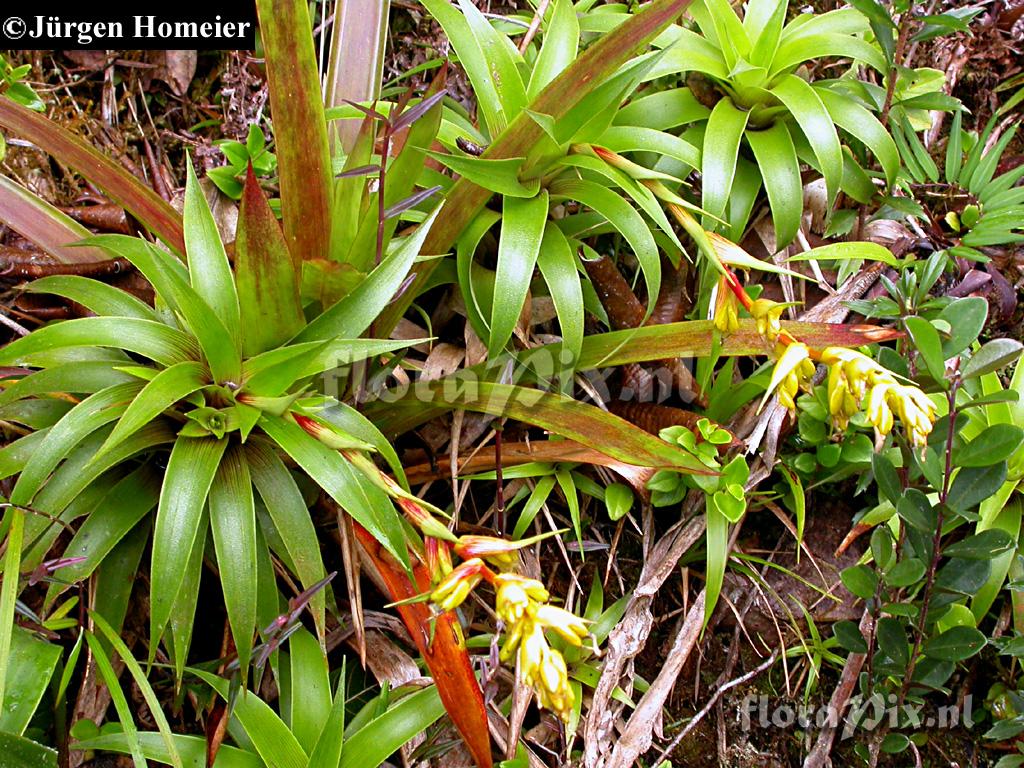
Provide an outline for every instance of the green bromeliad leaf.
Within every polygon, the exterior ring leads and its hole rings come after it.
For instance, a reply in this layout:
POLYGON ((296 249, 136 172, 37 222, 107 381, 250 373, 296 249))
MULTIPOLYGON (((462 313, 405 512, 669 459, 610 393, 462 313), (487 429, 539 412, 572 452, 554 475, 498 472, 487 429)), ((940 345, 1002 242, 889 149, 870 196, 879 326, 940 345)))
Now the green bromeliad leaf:
POLYGON ((153 656, 169 620, 194 548, 203 544, 197 537, 208 494, 228 442, 226 438, 218 440, 210 438, 178 438, 171 452, 161 492, 153 541, 151 590, 151 636, 150 655, 153 656))

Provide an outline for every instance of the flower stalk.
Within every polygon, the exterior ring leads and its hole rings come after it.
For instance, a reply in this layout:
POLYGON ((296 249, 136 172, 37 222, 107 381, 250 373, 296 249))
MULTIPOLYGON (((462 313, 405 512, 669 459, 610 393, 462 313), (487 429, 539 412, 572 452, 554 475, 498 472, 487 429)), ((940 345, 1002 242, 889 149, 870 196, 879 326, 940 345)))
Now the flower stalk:
POLYGON ((553 632, 572 645, 580 646, 589 633, 586 622, 569 611, 549 604, 550 594, 541 582, 518 574, 518 550, 537 542, 547 535, 514 541, 479 535, 456 536, 433 513, 443 513, 407 491, 379 468, 365 452, 368 445, 345 433, 324 420, 311 415, 292 411, 290 417, 309 434, 338 452, 391 498, 424 536, 422 558, 434 586, 425 597, 442 612, 455 611, 482 581, 494 588, 496 613, 507 631, 500 657, 505 662, 515 657, 518 680, 533 689, 539 706, 551 710, 567 723, 573 709, 574 698, 564 657, 548 643, 546 631, 553 632), (453 564, 452 554, 462 559, 458 565, 453 564))

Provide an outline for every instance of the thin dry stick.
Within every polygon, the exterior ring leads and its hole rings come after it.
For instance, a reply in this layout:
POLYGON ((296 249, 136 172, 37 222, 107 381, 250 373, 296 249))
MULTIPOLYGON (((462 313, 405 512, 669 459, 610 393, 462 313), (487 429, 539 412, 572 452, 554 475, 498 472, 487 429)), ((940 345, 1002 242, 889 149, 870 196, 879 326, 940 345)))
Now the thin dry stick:
POLYGON ((541 1, 527 31, 520 42, 518 49, 520 53, 524 52, 538 31, 549 4, 550 0, 541 0, 541 1))
POLYGON ((20 336, 25 336, 29 334, 29 331, 21 325, 11 319, 1 312, 0 313, 0 323, 13 331, 20 336))
POLYGON ((727 691, 756 677, 770 667, 776 661, 777 653, 772 653, 767 659, 751 671, 720 686, 711 697, 703 708, 695 715, 681 732, 680 731, 651 764, 660 765, 678 745, 701 721, 710 711, 718 701, 727 691))

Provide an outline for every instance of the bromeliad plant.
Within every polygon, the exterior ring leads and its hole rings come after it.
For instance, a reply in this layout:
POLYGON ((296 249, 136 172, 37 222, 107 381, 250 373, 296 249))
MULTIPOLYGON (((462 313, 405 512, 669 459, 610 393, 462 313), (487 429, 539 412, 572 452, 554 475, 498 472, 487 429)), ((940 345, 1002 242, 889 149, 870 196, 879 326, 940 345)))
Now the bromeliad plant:
POLYGON ((808 163, 824 177, 830 203, 841 189, 855 199, 866 203, 875 193, 873 182, 840 139, 840 130, 868 148, 881 164, 887 185, 893 184, 900 162, 896 146, 883 125, 870 111, 827 81, 811 82, 799 70, 805 61, 827 58, 846 58, 884 72, 886 63, 878 49, 864 39, 870 28, 867 19, 851 7, 820 14, 800 14, 787 24, 788 1, 782 0, 754 0, 748 4, 742 21, 727 0, 702 0, 690 10, 700 32, 676 27, 659 40, 669 47, 647 77, 691 72, 710 81, 710 93, 697 96, 693 87, 658 92, 638 98, 623 111, 620 119, 658 130, 685 127, 681 137, 701 146, 702 208, 712 216, 728 221, 728 236, 740 240, 762 183, 771 208, 778 249, 794 239, 800 224, 803 197, 800 164, 808 163), (740 150, 745 146, 753 154, 753 163, 740 150))
MULTIPOLYGON (((315 378, 324 371, 416 343, 357 339, 364 328, 391 294, 379 277, 416 254, 439 208, 395 250, 376 273, 328 315, 334 322, 305 323, 299 302, 297 270, 278 273, 289 250, 254 177, 248 176, 233 271, 195 177, 190 172, 183 226, 189 267, 147 241, 123 236, 98 236, 90 242, 130 261, 153 285, 158 298, 155 310, 117 289, 85 278, 53 277, 36 282, 31 289, 80 301, 99 315, 49 326, 7 346, 0 357, 5 363, 42 366, 4 392, 5 403, 54 392, 89 395, 62 414, 47 431, 33 435, 10 500, 33 513, 25 523, 26 566, 34 567, 59 530, 47 517, 60 517, 76 494, 90 492, 94 483, 112 482, 109 494, 130 505, 100 502, 67 548, 84 559, 62 570, 64 579, 83 579, 154 506, 150 656, 164 635, 179 676, 186 661, 207 529, 211 533, 232 634, 244 677, 252 652, 260 591, 259 564, 269 562, 268 541, 308 588, 324 576, 319 549, 301 492, 284 461, 293 461, 407 569, 411 568, 408 537, 392 501, 427 539, 425 559, 431 582, 440 582, 430 595, 443 611, 451 611, 482 577, 496 586, 499 614, 510 627, 506 656, 519 645, 520 674, 526 684, 536 688, 540 702, 566 717, 573 703, 560 653, 547 647, 542 629, 549 627, 578 642, 587 632, 567 611, 549 606, 546 590, 513 574, 517 544, 481 537, 454 537, 434 515, 435 510, 378 469, 366 453, 380 451, 401 478, 401 468, 389 444, 370 422, 336 400, 315 395, 315 378), (168 456, 162 480, 152 464, 168 456), (352 333, 350 340, 324 330, 331 327, 352 333), (467 560, 453 572, 451 553, 467 560), (489 570, 484 559, 501 567, 501 574, 489 570)), ((313 610, 322 633, 324 602, 321 595, 313 610)))
MULTIPOLYGON (((537 267, 554 303, 567 350, 577 360, 583 339, 584 307, 596 308, 596 296, 582 272, 580 253, 590 260, 599 256, 584 239, 607 232, 621 235, 636 258, 652 307, 661 285, 660 243, 673 262, 678 264, 683 248, 665 215, 648 189, 585 149, 592 141, 623 151, 655 149, 688 169, 697 165, 699 154, 694 145, 662 131, 641 127, 624 118, 620 106, 657 64, 657 55, 639 56, 588 84, 584 97, 561 113, 537 99, 551 82, 570 71, 579 53, 581 23, 570 0, 555 0, 541 25, 540 45, 532 41, 521 54, 510 37, 497 30, 471 2, 460 0, 457 9, 446 0, 427 0, 424 5, 443 27, 473 85, 481 119, 479 129, 449 108, 438 137, 448 151, 430 154, 462 178, 502 197, 501 210, 482 209, 462 230, 457 242, 457 274, 471 324, 493 357, 506 347, 517 325, 537 267), (515 156, 492 157, 471 147, 494 144, 519 119, 530 120, 541 132, 531 144, 516 141, 515 156), (494 271, 486 268, 476 252, 486 233, 501 220, 494 271)), ((653 170, 647 175, 679 185, 679 179, 653 170)))
POLYGON ((991 141, 1000 115, 994 115, 980 134, 972 135, 962 129, 962 111, 958 111, 953 119, 944 159, 944 171, 941 176, 937 165, 906 118, 901 119, 894 133, 899 142, 910 193, 922 206, 919 216, 928 220, 929 235, 951 255, 977 260, 986 258, 980 249, 990 246, 1011 245, 1024 242, 1024 228, 1021 223, 1024 212, 1024 191, 1017 186, 1024 174, 1024 167, 1019 166, 996 176, 1003 154, 1018 131, 1016 125, 1003 133, 996 142, 991 141))

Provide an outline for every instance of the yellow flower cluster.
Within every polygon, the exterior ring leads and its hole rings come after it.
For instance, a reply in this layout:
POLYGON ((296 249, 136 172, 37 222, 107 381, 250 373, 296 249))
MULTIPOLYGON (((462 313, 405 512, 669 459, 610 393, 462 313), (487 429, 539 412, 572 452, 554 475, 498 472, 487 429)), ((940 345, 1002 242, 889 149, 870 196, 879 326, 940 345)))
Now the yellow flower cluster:
POLYGON ((821 361, 830 366, 828 389, 829 410, 837 426, 844 428, 852 415, 858 411, 862 403, 867 400, 866 412, 879 440, 893 429, 895 413, 903 424, 910 443, 916 447, 925 447, 937 414, 936 406, 917 386, 899 383, 895 375, 864 354, 851 349, 829 347, 822 352, 821 361))
POLYGON ((522 682, 534 689, 539 705, 555 712, 564 720, 568 720, 574 704, 574 695, 569 683, 566 665, 562 654, 548 644, 544 630, 551 629, 574 645, 580 646, 588 631, 584 621, 567 610, 547 604, 549 594, 540 581, 505 572, 496 576, 496 608, 498 615, 508 627, 508 635, 500 654, 501 660, 507 660, 517 651, 518 673, 522 682))
POLYGON ((578 647, 589 633, 585 621, 567 610, 548 604, 551 595, 541 582, 512 572, 493 573, 485 560, 500 568, 510 568, 514 563, 514 552, 520 543, 507 542, 495 537, 462 537, 454 548, 459 554, 480 556, 470 557, 452 570, 437 585, 429 597, 442 611, 454 610, 484 578, 495 588, 497 615, 507 627, 507 636, 500 654, 502 660, 507 661, 516 655, 519 680, 535 691, 539 706, 552 710, 567 722, 573 708, 574 698, 564 657, 548 643, 544 630, 551 630, 578 647))

